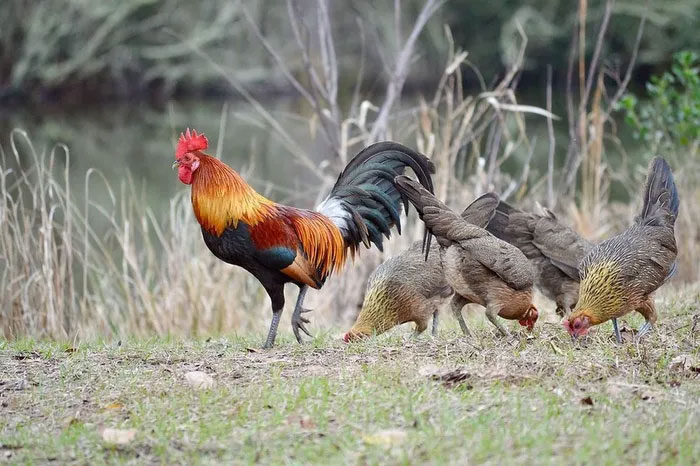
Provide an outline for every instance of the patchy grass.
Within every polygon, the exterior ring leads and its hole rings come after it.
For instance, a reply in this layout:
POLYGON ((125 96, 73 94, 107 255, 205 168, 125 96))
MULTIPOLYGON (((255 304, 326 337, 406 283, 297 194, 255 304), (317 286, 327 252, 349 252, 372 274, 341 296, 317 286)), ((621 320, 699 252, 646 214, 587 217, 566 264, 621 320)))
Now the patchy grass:
MULTIPOLYGON (((600 327, 585 341, 574 344, 556 323, 544 323, 530 336, 520 332, 511 342, 496 336, 480 316, 469 316, 477 336, 472 341, 459 337, 451 319, 444 318, 439 338, 406 339, 404 329, 357 344, 346 345, 327 333, 300 347, 287 334, 273 351, 256 351, 262 337, 220 337, 204 340, 154 339, 72 344, 26 340, 0 341, 0 460, 16 463, 196 463, 231 462, 365 464, 404 463, 654 463, 697 464, 700 460, 700 314, 697 295, 659 306, 662 318, 656 332, 641 343, 614 344, 609 324, 600 327), (120 446, 107 444, 100 435, 104 428, 136 430, 136 437, 120 446), (198 391, 186 384, 185 373, 197 370, 212 375, 215 387, 198 391)), ((640 325, 639 319, 631 318, 628 327, 640 325)))

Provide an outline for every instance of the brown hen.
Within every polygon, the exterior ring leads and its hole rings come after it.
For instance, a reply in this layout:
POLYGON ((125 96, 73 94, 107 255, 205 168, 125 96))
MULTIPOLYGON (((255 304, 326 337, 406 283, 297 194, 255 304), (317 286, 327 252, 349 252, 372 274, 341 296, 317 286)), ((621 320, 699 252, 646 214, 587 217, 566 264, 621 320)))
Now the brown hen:
POLYGON ((574 311, 564 323, 566 329, 574 337, 587 334, 590 328, 611 319, 617 342, 622 342, 616 319, 635 310, 644 316, 646 323, 639 329, 638 338, 647 333, 656 322, 657 317, 652 294, 675 272, 677 249, 674 233, 674 225, 679 211, 679 197, 670 167, 664 159, 656 157, 650 163, 644 195, 642 211, 635 219, 634 224, 622 233, 595 246, 584 258, 579 266, 581 277, 579 300, 574 311))
POLYGON ((513 207, 502 200, 497 207, 495 215, 486 228, 489 232, 519 248, 536 268, 535 284, 544 295, 556 303, 556 312, 561 316, 569 314, 578 301, 579 289, 579 277, 578 264, 593 245, 573 230, 559 221, 553 212, 544 208, 544 215, 526 212, 513 207))
MULTIPOLYGON (((432 315, 432 336, 437 334, 438 308, 454 293, 444 278, 439 246, 435 243, 430 248, 427 261, 422 251, 423 241, 417 241, 400 254, 385 261, 370 276, 366 293, 362 308, 353 326, 344 338, 346 342, 374 334, 380 334, 398 325, 408 322, 416 323, 415 334, 420 334, 427 328, 429 319, 432 315)), ((484 227, 493 216, 498 202, 498 196, 492 193, 487 193, 475 200, 463 211, 462 216, 467 222, 484 227)))
POLYGON ((485 307, 487 319, 506 337, 510 334, 497 317, 515 320, 532 330, 539 314, 532 303, 532 289, 534 282, 534 269, 530 262, 518 248, 494 236, 484 229, 467 222, 429 192, 406 176, 397 176, 395 182, 397 187, 417 209, 428 230, 434 235, 440 247, 442 264, 446 280, 455 292, 451 304, 452 308, 466 336, 471 334, 461 315, 461 309, 465 304, 474 303, 485 307))

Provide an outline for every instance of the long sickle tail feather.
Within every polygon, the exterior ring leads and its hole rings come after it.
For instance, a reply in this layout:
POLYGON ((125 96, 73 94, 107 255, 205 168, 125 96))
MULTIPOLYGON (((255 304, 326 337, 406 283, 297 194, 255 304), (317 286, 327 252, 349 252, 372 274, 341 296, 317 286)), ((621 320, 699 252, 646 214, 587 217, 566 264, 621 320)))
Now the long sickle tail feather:
MULTIPOLYGON (((408 209, 408 199, 397 190, 394 180, 396 176, 402 175, 408 166, 414 171, 420 184, 433 193, 431 174, 435 172, 435 166, 427 157, 409 148, 394 142, 380 142, 367 147, 354 157, 340 174, 328 197, 316 208, 319 212, 329 217, 339 228, 347 245, 354 251, 361 242, 368 248, 373 242, 379 250, 383 250, 383 236, 389 237, 391 227, 395 226, 401 234, 400 216, 401 204, 408 209)), ((429 247, 430 240, 427 230, 423 244, 429 247)))

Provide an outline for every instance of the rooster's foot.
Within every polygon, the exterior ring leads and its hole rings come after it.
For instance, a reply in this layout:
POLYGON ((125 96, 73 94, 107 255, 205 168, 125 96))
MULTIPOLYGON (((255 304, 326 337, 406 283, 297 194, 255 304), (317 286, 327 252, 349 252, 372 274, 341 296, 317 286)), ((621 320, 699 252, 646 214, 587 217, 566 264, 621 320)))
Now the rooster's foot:
POLYGON ((312 311, 311 309, 300 308, 299 313, 295 312, 292 318, 292 326, 293 332, 296 338, 299 343, 304 343, 301 335, 300 330, 304 332, 308 337, 313 337, 310 332, 306 327, 305 324, 309 324, 311 320, 301 315, 312 311))

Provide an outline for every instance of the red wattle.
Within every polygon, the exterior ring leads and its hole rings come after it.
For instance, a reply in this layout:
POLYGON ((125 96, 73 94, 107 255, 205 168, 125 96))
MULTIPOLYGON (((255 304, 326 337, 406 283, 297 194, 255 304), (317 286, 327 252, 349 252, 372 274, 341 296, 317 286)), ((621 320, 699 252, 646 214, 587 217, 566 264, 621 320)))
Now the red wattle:
POLYGON ((192 180, 192 171, 190 167, 184 166, 181 165, 178 169, 178 176, 181 182, 188 185, 191 184, 192 180))

